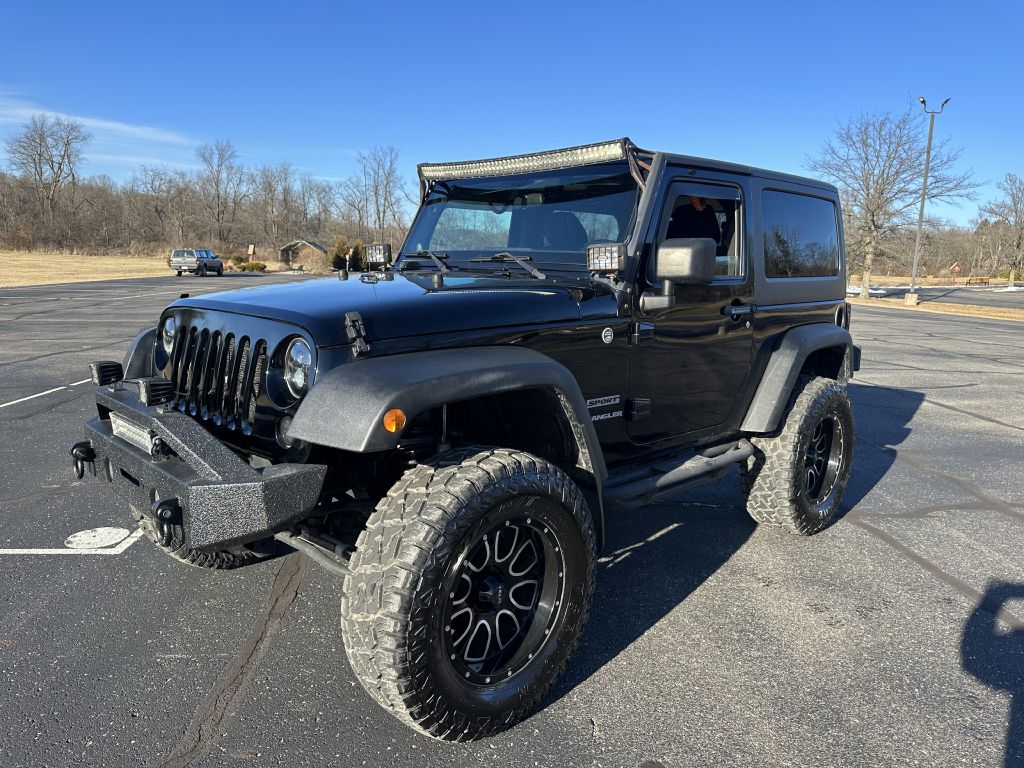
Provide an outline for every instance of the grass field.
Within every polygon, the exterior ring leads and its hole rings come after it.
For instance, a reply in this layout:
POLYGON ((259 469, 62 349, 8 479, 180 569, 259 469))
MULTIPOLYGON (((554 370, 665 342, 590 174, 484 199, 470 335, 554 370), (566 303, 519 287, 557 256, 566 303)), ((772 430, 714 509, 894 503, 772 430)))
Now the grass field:
POLYGON ((57 283, 104 280, 135 277, 166 276, 171 273, 163 257, 136 257, 105 255, 97 256, 0 251, 0 287, 10 287, 57 283))

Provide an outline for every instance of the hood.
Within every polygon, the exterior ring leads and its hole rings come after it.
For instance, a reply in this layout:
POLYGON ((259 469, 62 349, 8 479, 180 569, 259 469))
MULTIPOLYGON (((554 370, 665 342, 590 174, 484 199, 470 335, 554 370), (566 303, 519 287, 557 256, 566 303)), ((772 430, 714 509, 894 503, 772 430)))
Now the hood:
POLYGON ((310 332, 319 347, 347 344, 344 319, 347 312, 359 312, 371 341, 413 336, 440 334, 476 329, 572 322, 582 318, 581 303, 600 286, 584 282, 509 278, 502 276, 484 276, 446 275, 440 287, 434 287, 435 272, 393 273, 390 280, 377 275, 376 283, 356 273, 345 281, 335 277, 246 288, 179 300, 173 306, 232 312, 286 321, 303 327, 310 332))

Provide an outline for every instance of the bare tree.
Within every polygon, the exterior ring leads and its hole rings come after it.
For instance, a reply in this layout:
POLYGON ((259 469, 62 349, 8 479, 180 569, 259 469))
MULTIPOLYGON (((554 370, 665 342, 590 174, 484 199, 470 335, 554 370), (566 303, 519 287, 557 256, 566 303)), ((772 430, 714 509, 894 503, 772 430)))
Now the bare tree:
POLYGON ((228 140, 219 140, 212 144, 202 145, 196 149, 196 155, 203 165, 196 177, 199 193, 210 220, 210 238, 219 243, 228 242, 240 205, 245 196, 245 171, 237 163, 237 153, 232 143, 228 140))
MULTIPOLYGON (((848 228, 863 252, 862 286, 868 286, 873 265, 881 250, 882 240, 913 220, 913 211, 919 202, 922 183, 926 136, 925 122, 917 112, 908 111, 904 113, 862 114, 839 125, 834 136, 826 141, 818 156, 805 161, 807 169, 836 184, 840 189, 848 218, 848 228)), ((927 199, 957 203, 971 197, 978 186, 970 173, 956 171, 960 151, 949 147, 947 139, 933 144, 927 199)), ((865 289, 861 295, 867 297, 870 293, 865 289)))
MULTIPOLYGON (((70 118, 60 117, 52 118, 44 114, 37 114, 32 116, 23 129, 10 136, 6 141, 6 149, 11 168, 31 180, 36 189, 41 212, 52 234, 57 223, 59 205, 64 189, 75 186, 77 169, 83 152, 91 137, 80 123, 70 118)), ((65 233, 65 239, 71 240, 70 222, 65 233)))
POLYGON ((404 229, 402 210, 403 206, 403 192, 398 166, 399 154, 397 148, 375 146, 370 151, 359 154, 358 159, 360 166, 364 202, 367 206, 366 212, 375 238, 379 241, 387 240, 392 231, 404 229))
POLYGON ((996 224, 996 235, 1006 246, 1009 264, 1009 286, 1014 286, 1017 275, 1024 264, 1024 178, 1008 172, 1003 180, 996 185, 1003 195, 999 199, 990 201, 981 207, 981 214, 992 219, 996 224))

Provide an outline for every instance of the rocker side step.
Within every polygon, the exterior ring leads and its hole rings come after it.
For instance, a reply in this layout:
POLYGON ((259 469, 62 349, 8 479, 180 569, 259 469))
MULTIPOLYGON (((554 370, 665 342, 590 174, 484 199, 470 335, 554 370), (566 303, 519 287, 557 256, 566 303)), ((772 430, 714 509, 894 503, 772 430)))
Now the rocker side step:
POLYGON ((717 447, 696 455, 673 467, 666 469, 664 463, 651 468, 657 473, 635 479, 632 472, 621 483, 605 485, 604 498, 617 501, 652 500, 669 493, 674 493, 685 487, 717 479, 732 465, 743 461, 752 455, 757 449, 745 438, 733 444, 717 447))

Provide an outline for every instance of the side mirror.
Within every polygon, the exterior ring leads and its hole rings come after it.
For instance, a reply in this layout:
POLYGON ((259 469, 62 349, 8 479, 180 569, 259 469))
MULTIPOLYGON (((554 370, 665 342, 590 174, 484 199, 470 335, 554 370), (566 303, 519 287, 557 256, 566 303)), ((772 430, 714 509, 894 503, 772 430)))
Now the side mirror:
POLYGON ((711 238, 675 238, 665 240, 658 244, 656 252, 656 276, 659 281, 670 281, 674 284, 706 284, 715 280, 717 244, 711 238))
POLYGON ((675 286, 679 284, 708 284, 714 281, 716 270, 716 242, 709 238, 674 238, 665 240, 658 244, 656 251, 656 277, 661 283, 660 293, 645 292, 640 298, 641 311, 646 312, 667 309, 675 306, 675 286))

